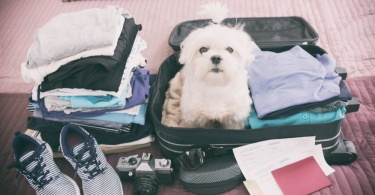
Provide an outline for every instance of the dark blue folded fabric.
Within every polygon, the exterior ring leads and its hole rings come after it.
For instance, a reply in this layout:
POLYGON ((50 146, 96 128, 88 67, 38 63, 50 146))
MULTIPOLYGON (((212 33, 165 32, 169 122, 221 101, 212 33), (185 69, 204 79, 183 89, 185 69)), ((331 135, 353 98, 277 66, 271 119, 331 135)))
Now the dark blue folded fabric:
MULTIPOLYGON (((146 119, 145 125, 132 124, 129 132, 115 131, 111 131, 103 130, 103 128, 99 126, 95 127, 94 126, 88 127, 84 127, 88 132, 94 136, 99 144, 113 145, 125 143, 135 141, 143 138, 150 135, 153 131, 153 125, 151 119, 146 119)), ((64 122, 52 121, 44 119, 32 117, 28 117, 27 124, 27 128, 30 129, 36 130, 40 132, 43 140, 49 143, 53 151, 58 151, 59 144, 59 140, 61 129, 68 123, 64 122)))

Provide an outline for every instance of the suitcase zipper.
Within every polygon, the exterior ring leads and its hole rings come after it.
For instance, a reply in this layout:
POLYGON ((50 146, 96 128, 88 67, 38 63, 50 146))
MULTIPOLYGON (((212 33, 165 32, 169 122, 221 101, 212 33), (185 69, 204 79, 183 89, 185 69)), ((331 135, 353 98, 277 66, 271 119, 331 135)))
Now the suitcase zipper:
POLYGON ((336 143, 332 145, 327 147, 322 148, 322 150, 327 150, 331 149, 337 145, 338 145, 340 140, 339 139, 335 142, 336 143))
MULTIPOLYGON (((178 144, 170 142, 162 138, 158 135, 158 138, 160 139, 168 144, 181 147, 187 147, 187 149, 193 146, 195 144, 178 144)), ((237 145, 240 146, 248 144, 249 143, 243 144, 235 143, 233 144, 210 144, 208 145, 212 148, 224 148, 219 146, 237 145)), ((159 141, 159 144, 164 148, 172 152, 179 154, 183 153, 185 151, 183 151, 172 149, 166 146, 161 142, 159 141)))
POLYGON ((340 136, 341 131, 341 127, 337 135, 333 137, 328 139, 322 139, 314 141, 319 143, 322 142, 326 142, 331 141, 335 139, 340 136))
POLYGON ((192 144, 177 144, 166 140, 159 135, 157 131, 156 132, 156 133, 158 137, 158 138, 171 145, 180 146, 186 146, 189 147, 194 145, 192 144))
MULTIPOLYGON (((245 143, 247 144, 210 144, 210 146, 214 147, 212 148, 216 148, 222 146, 237 145, 240 146, 245 145, 250 143, 245 143)), ((166 146, 160 142, 158 143, 164 148, 172 152, 180 154, 184 152, 185 151, 175 150, 170 148, 166 146)), ((338 140, 331 146, 330 146, 322 148, 322 150, 327 150, 331 149, 337 145, 339 144, 339 140, 338 140)), ((175 143, 167 142, 167 141, 165 142, 172 144, 170 145, 183 146, 193 146, 193 144, 189 145, 185 144, 186 145, 173 144, 175 143)), ((163 141, 165 141, 164 139, 163 141)), ((224 147, 220 147, 222 148, 224 147)))
MULTIPOLYGON (((158 138, 167 143, 171 145, 173 145, 181 147, 190 147, 194 145, 195 144, 179 144, 168 141, 163 138, 162 138, 157 132, 158 138)), ((223 143, 221 144, 210 144, 208 145, 216 147, 227 146, 232 146, 230 145, 239 146, 249 144, 251 143, 223 143)), ((341 128, 338 133, 338 134, 333 137, 328 139, 324 139, 316 140, 315 143, 319 143, 331 141, 335 139, 340 136, 341 130, 341 128)), ((329 149, 337 145, 338 141, 333 145, 328 147, 322 148, 325 149, 329 149)))
MULTIPOLYGON (((158 138, 171 145, 173 145, 182 147, 186 146, 184 147, 190 147, 194 145, 195 144, 179 144, 168 141, 163 138, 162 138, 157 132, 158 138)), ((245 145, 250 143, 223 143, 221 144, 207 144, 211 146, 215 146, 219 147, 221 146, 236 145, 245 145)))
POLYGON ((158 143, 164 148, 172 152, 179 154, 183 153, 183 151, 179 151, 171 149, 167 147, 163 144, 160 142, 158 143))

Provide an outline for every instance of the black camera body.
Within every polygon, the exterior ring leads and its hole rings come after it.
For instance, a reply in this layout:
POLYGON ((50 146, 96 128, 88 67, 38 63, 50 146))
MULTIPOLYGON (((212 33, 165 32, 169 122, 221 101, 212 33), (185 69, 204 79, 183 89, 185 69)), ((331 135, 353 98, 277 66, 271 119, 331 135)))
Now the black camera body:
POLYGON ((141 158, 137 158, 133 156, 127 157, 120 157, 116 167, 119 172, 120 178, 124 181, 135 181, 139 178, 141 179, 147 177, 156 180, 157 184, 172 184, 174 179, 173 176, 173 171, 172 164, 171 160, 167 159, 156 159, 152 157, 151 153, 143 153, 141 158))

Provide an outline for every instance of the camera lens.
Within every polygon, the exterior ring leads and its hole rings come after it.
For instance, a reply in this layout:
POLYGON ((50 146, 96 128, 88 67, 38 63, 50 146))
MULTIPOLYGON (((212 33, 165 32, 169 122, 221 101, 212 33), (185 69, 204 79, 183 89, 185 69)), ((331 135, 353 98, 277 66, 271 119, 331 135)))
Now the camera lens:
POLYGON ((154 175, 140 175, 142 176, 137 176, 134 182, 133 191, 133 195, 156 195, 158 186, 158 182, 154 175))
POLYGON ((133 157, 131 157, 130 159, 129 157, 128 163, 131 165, 135 165, 137 163, 137 159, 133 157))

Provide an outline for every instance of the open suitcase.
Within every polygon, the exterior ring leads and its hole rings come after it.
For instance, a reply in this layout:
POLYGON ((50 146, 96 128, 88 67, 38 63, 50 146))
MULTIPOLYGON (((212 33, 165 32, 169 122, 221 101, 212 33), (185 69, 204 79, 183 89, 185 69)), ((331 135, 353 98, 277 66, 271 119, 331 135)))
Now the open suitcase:
MULTIPOLYGON (((300 137, 305 136, 316 136, 316 144, 322 144, 323 152, 327 162, 330 164, 347 164, 353 162, 356 158, 356 153, 355 148, 351 141, 344 139, 340 137, 342 119, 331 123, 312 125, 300 125, 272 127, 257 129, 245 130, 212 129, 194 128, 194 129, 170 127, 163 125, 161 121, 163 104, 165 99, 165 94, 169 86, 169 82, 175 75, 179 71, 182 65, 178 63, 180 44, 189 33, 196 28, 203 27, 208 24, 209 20, 195 20, 183 22, 177 25, 172 32, 169 39, 169 44, 176 52, 167 58, 161 65, 158 73, 158 77, 152 87, 151 102, 151 114, 161 151, 166 157, 173 159, 184 152, 193 149, 200 148, 205 152, 206 156, 219 156, 231 153, 233 148, 251 143, 272 139, 300 137)), ((224 20, 224 23, 232 25, 239 23, 245 24, 244 30, 249 33, 257 45, 264 51, 282 52, 288 50, 294 46, 299 45, 305 50, 312 55, 328 53, 323 49, 315 45, 318 39, 318 35, 314 29, 303 18, 297 17, 273 17, 271 18, 231 18, 224 20)), ((354 97, 346 108, 346 113, 358 111, 359 107, 359 101, 354 97)), ((336 68, 336 72, 341 76, 343 80, 347 77, 344 69, 340 68, 336 68)), ((190 189, 195 189, 192 185, 190 189)))

